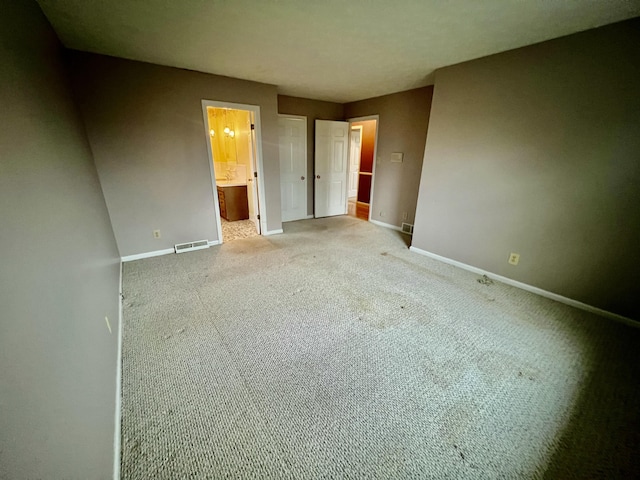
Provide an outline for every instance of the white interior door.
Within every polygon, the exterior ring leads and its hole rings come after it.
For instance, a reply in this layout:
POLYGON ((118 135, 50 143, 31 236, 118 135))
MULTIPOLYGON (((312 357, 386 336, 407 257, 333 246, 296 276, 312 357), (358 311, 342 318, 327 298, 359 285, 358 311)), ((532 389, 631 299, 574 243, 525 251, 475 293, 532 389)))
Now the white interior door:
POLYGON ((248 138, 251 157, 250 167, 247 171, 247 186, 249 218, 254 224, 258 234, 261 234, 261 229, 259 215, 258 187, 256 174, 257 170, 256 160, 257 156, 255 137, 255 130, 252 126, 255 124, 254 113, 251 112, 248 138))
POLYGON ((322 217, 347 214, 347 200, 348 138, 349 122, 316 120, 315 133, 315 217, 322 217))
POLYGON ((306 118, 279 117, 279 147, 281 186, 282 221, 286 222, 306 218, 307 210, 307 178, 306 133, 306 118))
POLYGON ((357 193, 359 177, 359 169, 362 138, 362 126, 356 126, 351 129, 350 141, 349 164, 349 187, 348 196, 349 198, 356 197, 357 193))

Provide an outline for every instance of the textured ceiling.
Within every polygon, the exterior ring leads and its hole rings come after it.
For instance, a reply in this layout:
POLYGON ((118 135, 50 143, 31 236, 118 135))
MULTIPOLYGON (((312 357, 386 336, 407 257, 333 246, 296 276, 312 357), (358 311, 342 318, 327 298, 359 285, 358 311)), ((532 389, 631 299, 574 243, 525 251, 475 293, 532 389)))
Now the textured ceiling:
POLYGON ((550 39, 640 15, 640 0, 371 0, 366 1, 314 0, 39 0, 40 5, 65 46, 69 48, 223 75, 277 85, 281 94, 342 102, 353 101, 430 84, 437 68, 550 39))

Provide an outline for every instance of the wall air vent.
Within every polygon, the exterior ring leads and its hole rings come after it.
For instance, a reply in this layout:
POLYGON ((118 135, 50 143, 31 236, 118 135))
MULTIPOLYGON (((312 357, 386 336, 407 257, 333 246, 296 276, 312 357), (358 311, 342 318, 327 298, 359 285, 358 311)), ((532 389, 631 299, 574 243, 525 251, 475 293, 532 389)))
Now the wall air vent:
POLYGON ((209 248, 209 244, 208 240, 199 240, 201 241, 196 241, 185 243, 175 245, 175 253, 181 253, 198 250, 202 249, 209 248))
POLYGON ((413 233, 413 225, 406 223, 402 223, 402 232, 405 233, 412 235, 413 233))

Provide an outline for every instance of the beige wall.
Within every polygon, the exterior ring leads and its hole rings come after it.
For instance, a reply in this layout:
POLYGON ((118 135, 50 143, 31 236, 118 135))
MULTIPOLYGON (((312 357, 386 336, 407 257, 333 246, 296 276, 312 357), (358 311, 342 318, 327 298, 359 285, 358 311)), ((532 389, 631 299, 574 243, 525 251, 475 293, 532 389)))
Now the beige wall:
POLYGON ((307 169, 308 191, 307 215, 313 215, 314 211, 314 178, 315 122, 316 119, 327 120, 344 120, 343 105, 337 103, 307 99, 303 98, 278 95, 278 112, 281 114, 298 115, 307 117, 307 169))
POLYGON ((346 104, 344 108, 344 118, 352 118, 379 114, 377 156, 374 180, 371 219, 400 227, 404 213, 408 214, 406 223, 413 223, 414 220, 427 131, 433 86, 421 88, 346 104), (390 163, 392 152, 404 152, 403 163, 390 163))
POLYGON ((113 476, 118 316, 119 255, 87 139, 62 66, 59 43, 36 3, 0 0, 0 105, 2 120, 0 131, 0 247, 2 258, 0 270, 0 479, 64 478, 107 479, 113 476), (110 319, 112 333, 106 328, 105 315, 110 319))
POLYGON ((640 97, 640 21, 636 20, 597 29, 446 68, 437 72, 413 241, 416 247, 604 309, 639 319, 640 277, 640 97), (510 251, 522 255, 518 267, 506 263, 510 251))
POLYGON ((177 243, 201 239, 217 240, 214 204, 201 99, 261 106, 262 145, 268 231, 281 229, 280 190, 277 125, 277 92, 275 86, 87 53, 70 52, 70 64, 76 93, 82 112, 120 252, 124 256, 170 248, 177 243), (152 235, 154 229, 160 229, 163 237, 156 239, 152 235))

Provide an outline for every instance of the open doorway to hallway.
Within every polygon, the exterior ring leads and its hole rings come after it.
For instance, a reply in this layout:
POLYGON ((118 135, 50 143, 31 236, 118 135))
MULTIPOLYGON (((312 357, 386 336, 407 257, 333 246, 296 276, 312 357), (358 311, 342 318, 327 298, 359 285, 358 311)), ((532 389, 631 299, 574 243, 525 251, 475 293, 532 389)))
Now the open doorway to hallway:
POLYGON ((259 112, 254 111, 259 107, 245 106, 249 108, 235 108, 243 105, 225 104, 203 101, 210 155, 212 178, 217 221, 220 243, 260 235, 262 229, 260 213, 261 201, 260 189, 258 183, 259 158, 256 137, 256 116, 259 112))
POLYGON ((365 118, 349 120, 350 145, 349 154, 348 189, 348 203, 347 214, 365 220, 370 220, 371 204, 373 196, 373 180, 375 168, 377 129, 377 117, 365 117, 365 118))

